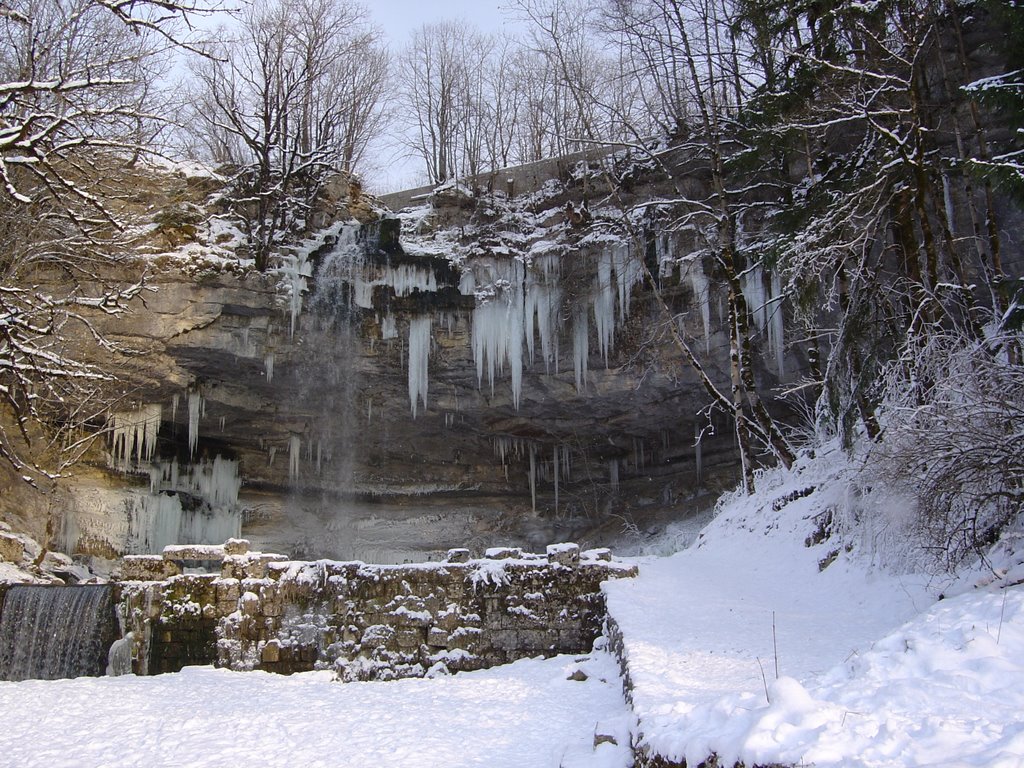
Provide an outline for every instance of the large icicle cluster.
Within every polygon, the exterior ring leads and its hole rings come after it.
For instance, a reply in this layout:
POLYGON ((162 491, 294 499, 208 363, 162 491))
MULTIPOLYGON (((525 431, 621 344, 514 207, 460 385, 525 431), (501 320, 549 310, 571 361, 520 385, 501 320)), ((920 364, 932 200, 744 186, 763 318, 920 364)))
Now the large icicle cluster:
POLYGON ((237 462, 217 456, 214 460, 180 466, 177 460, 162 461, 151 467, 149 493, 131 497, 126 505, 128 527, 126 549, 130 553, 157 553, 170 544, 218 543, 241 534, 241 518, 238 508, 238 497, 241 484, 237 462), (204 505, 182 504, 181 494, 199 497, 204 501, 204 505))
POLYGON ((111 456, 114 466, 123 471, 127 471, 135 464, 149 463, 153 460, 162 414, 162 407, 158 404, 145 404, 134 410, 110 413, 108 417, 108 427, 112 436, 111 456))
MULTIPOLYGON (((521 260, 477 259, 464 275, 459 289, 478 298, 472 320, 472 343, 479 384, 483 386, 484 374, 493 393, 495 377, 509 367, 514 407, 519 407, 524 365, 536 363, 536 341, 540 341, 541 357, 548 373, 559 371, 559 333, 561 329, 564 291, 560 283, 557 257, 541 257, 528 266, 521 260)), ((637 257, 624 242, 609 246, 597 256, 597 274, 586 304, 577 305, 572 314, 573 365, 576 387, 581 393, 585 389, 590 355, 590 328, 588 314, 592 309, 600 352, 607 366, 617 326, 628 316, 633 287, 642 279, 642 269, 637 257)))
POLYGON ((213 507, 231 507, 237 504, 241 481, 238 475, 238 462, 218 456, 212 462, 204 460, 196 464, 186 465, 182 471, 177 460, 163 461, 150 470, 150 492, 155 495, 163 491, 184 491, 201 497, 213 507))
MULTIPOLYGON (((774 271, 767 278, 762 265, 755 264, 740 275, 741 288, 757 332, 766 334, 772 361, 780 377, 784 375, 784 359, 785 345, 781 279, 774 271)), ((679 282, 689 284, 700 312, 706 351, 710 351, 711 317, 711 283, 704 269, 702 254, 682 245, 678 232, 662 233, 655 238, 655 248, 661 280, 667 279, 679 268, 679 282)))

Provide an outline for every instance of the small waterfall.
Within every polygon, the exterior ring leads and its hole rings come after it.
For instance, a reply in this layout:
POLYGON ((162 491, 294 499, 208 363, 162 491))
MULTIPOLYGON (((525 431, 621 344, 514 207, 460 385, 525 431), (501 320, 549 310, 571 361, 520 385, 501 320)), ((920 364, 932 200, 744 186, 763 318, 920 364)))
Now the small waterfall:
POLYGON ((53 679, 103 675, 106 669, 108 649, 117 635, 111 588, 107 585, 90 585, 69 587, 16 585, 8 589, 0 616, 0 680, 53 679))

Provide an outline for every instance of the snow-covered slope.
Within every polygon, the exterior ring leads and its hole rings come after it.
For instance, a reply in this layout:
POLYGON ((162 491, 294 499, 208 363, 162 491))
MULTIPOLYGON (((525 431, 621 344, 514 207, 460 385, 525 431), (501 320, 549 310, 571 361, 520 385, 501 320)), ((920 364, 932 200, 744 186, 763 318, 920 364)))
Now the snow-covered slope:
POLYGON ((838 452, 826 453, 790 472, 766 472, 754 497, 731 497, 695 546, 670 558, 644 560, 639 579, 606 584, 610 613, 620 630, 641 744, 648 754, 696 765, 715 753, 723 765, 777 763, 851 766, 1024 765, 1024 587, 999 590, 999 580, 977 589, 960 584, 960 596, 936 603, 941 591, 956 584, 926 572, 903 501, 865 484, 838 452))

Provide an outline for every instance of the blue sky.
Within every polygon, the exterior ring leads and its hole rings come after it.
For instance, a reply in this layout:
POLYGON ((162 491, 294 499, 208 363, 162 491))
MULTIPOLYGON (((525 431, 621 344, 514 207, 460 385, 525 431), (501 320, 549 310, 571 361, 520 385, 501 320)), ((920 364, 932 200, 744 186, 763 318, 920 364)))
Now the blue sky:
POLYGON ((424 24, 452 19, 464 19, 485 31, 498 31, 505 25, 507 14, 502 11, 509 6, 509 0, 447 0, 441 3, 434 0, 368 0, 366 4, 377 22, 384 30, 389 40, 398 48, 402 45, 412 30, 424 24))

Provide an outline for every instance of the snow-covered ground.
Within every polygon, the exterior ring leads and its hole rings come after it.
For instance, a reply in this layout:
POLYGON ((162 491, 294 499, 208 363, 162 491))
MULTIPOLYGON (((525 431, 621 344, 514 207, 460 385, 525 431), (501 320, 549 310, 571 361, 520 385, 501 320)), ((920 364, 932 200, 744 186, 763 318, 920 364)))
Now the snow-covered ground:
POLYGON ((760 477, 757 495, 729 497, 692 547, 668 557, 642 557, 639 578, 606 583, 610 613, 621 631, 630 678, 632 710, 624 702, 615 659, 601 649, 582 659, 527 660, 498 669, 433 679, 341 684, 324 671, 285 677, 199 668, 152 678, 120 678, 0 683, 0 764, 24 766, 150 766, 259 764, 265 766, 500 766, 626 768, 632 763, 631 739, 658 755, 695 765, 717 753, 722 765, 778 763, 823 766, 1024 766, 1024 557, 1013 544, 1024 537, 1011 532, 984 567, 954 576, 929 574, 904 501, 854 474, 840 452, 823 452, 791 473, 772 471, 760 477))
POLYGON ((917 542, 902 515, 902 500, 859 485, 844 463, 826 459, 805 464, 797 473, 768 472, 756 497, 735 496, 692 548, 668 558, 643 560, 640 578, 605 584, 610 611, 622 632, 640 741, 651 753, 696 765, 716 753, 723 765, 776 763, 823 766, 1024 766, 1024 586, 1000 589, 1007 579, 956 580, 926 574, 917 542), (811 535, 828 514, 834 536, 817 544, 811 535), (962 593, 936 603, 942 589, 962 593), (820 572, 819 562, 836 557, 820 572))
POLYGON ((337 683, 329 672, 313 672, 286 677, 260 672, 243 673, 199 667, 151 678, 122 677, 0 683, 0 764, 22 768, 217 766, 395 768, 479 766, 490 768, 548 767, 618 768, 627 764, 629 721, 613 658, 600 653, 581 663, 568 656, 547 660, 526 660, 501 668, 432 679, 409 679, 384 683, 337 683), (589 676, 585 681, 567 679, 579 668, 589 676))

